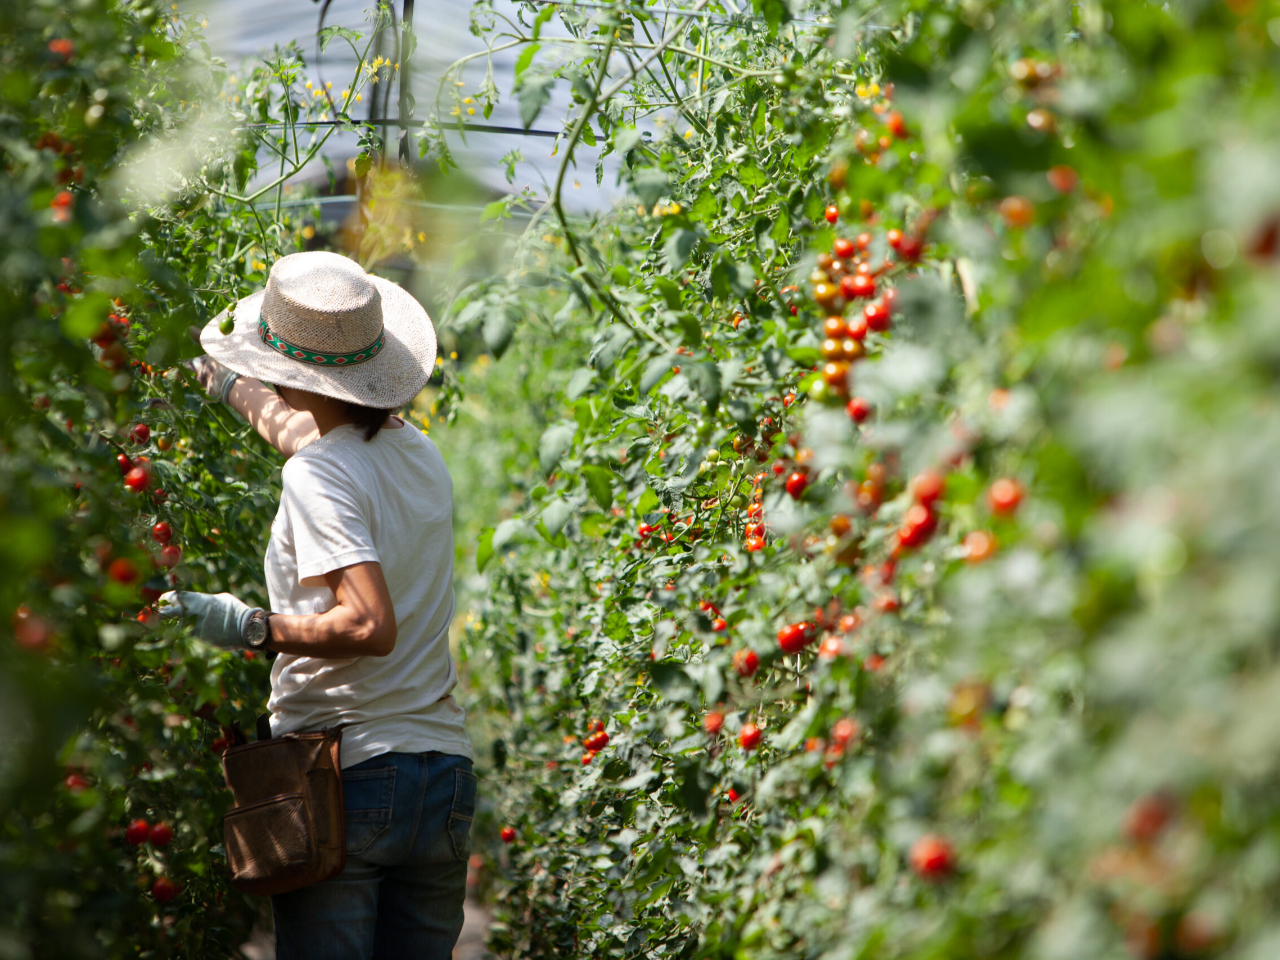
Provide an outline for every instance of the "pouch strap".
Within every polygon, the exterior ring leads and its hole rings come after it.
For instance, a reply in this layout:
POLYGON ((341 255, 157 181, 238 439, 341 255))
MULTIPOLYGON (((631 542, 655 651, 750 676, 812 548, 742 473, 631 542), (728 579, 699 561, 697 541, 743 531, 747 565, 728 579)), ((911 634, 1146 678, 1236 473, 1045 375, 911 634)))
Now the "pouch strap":
POLYGON ((270 713, 262 713, 257 718, 256 723, 257 741, 265 741, 273 738, 270 723, 270 713))

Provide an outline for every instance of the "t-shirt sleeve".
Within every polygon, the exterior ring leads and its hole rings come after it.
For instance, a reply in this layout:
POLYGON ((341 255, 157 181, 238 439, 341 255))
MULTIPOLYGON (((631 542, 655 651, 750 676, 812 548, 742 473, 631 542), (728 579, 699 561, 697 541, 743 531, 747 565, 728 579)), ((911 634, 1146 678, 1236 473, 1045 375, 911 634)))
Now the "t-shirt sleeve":
POLYGON ((288 512, 293 533, 299 580, 303 586, 323 585, 319 578, 327 573, 361 562, 379 562, 366 515, 365 501, 352 479, 337 465, 322 458, 298 455, 291 459, 284 468, 282 501, 288 512))

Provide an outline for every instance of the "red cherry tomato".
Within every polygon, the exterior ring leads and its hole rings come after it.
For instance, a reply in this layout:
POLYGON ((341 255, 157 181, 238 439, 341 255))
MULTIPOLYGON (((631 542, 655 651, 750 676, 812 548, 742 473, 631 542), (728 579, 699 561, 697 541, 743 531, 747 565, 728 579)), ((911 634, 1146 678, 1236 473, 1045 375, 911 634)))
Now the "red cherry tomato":
POLYGON ((719 732, 723 725, 724 720, 724 716, 721 712, 715 711, 711 711, 706 714, 703 721, 704 732, 713 735, 719 732))
POLYGON ((172 538, 173 534, 172 528, 170 524, 164 521, 159 521, 152 527, 152 537, 155 542, 162 544, 168 544, 172 538))
POLYGON ((907 511, 904 517, 904 521, 897 534, 898 541, 901 546, 908 548, 918 547, 926 542, 936 529, 937 523, 936 516, 924 505, 918 503, 912 505, 907 511))
POLYGON ((132 560, 125 558, 117 558, 111 562, 107 571, 108 575, 113 581, 123 584, 130 584, 136 581, 139 575, 138 568, 132 560))
POLYGON ((150 480, 149 471, 142 467, 135 466, 126 473, 124 483, 128 490, 135 492, 141 492, 145 490, 149 484, 150 480))
POLYGON ((955 856, 952 847, 945 839, 933 834, 926 834, 918 839, 913 845, 910 852, 910 860, 912 868, 923 880, 936 881, 944 879, 951 874, 955 865, 955 856))
POLYGON ((754 651, 747 649, 743 649, 735 652, 732 658, 732 664, 737 673, 743 677, 750 677, 757 671, 760 660, 754 651))
POLYGON ((789 475, 785 483, 786 492, 794 499, 799 499, 803 494, 809 483, 809 479, 805 473, 797 471, 789 475))
POLYGON ((900 604, 897 596, 892 590, 887 590, 880 593, 873 602, 873 608, 880 613, 892 613, 899 610, 900 604))
POLYGON ((842 718, 835 723, 832 729, 832 738, 833 742, 843 746, 856 737, 860 731, 860 726, 856 720, 849 718, 842 718))
POLYGON ((882 332, 889 329, 891 325, 891 312, 887 304, 883 301, 868 303, 863 311, 861 318, 868 329, 882 332))
POLYGON ((727 621, 723 618, 716 618, 712 623, 711 628, 713 632, 724 632, 728 628, 727 621))
POLYGON ((916 501, 926 507, 930 506, 943 496, 945 492, 945 478, 937 472, 932 470, 926 470, 915 477, 912 483, 912 492, 916 501))
POLYGON ((839 213, 838 208, 834 205, 830 205, 825 208, 824 215, 827 222, 831 224, 836 223, 839 218, 839 213))
POLYGON ((834 241, 833 248, 833 254, 838 260, 848 261, 856 254, 856 248, 854 242, 846 238, 838 238, 834 241))
POLYGON ((503 843, 510 844, 514 842, 517 835, 515 829, 509 826, 504 826, 500 832, 500 836, 503 843))
POLYGON ((177 889, 173 882, 167 878, 161 877, 154 882, 151 891, 152 895, 157 902, 163 903, 167 903, 171 901, 176 897, 177 889))
POLYGON ((870 417, 873 411, 873 408, 869 401, 862 397, 854 397, 850 398, 846 405, 846 412, 852 421, 860 424, 870 417))
POLYGON ((77 773, 71 773, 64 779, 64 785, 69 792, 73 795, 77 795, 89 788, 90 784, 88 780, 83 774, 77 773))
POLYGON ((160 564, 167 569, 171 569, 179 563, 181 559, 181 548, 173 544, 167 544, 160 552, 160 564))
POLYGON ((891 134, 898 139, 905 139, 910 135, 904 119, 899 111, 892 111, 885 118, 885 124, 891 134))
POLYGON ((748 537, 744 543, 744 549, 752 553, 762 551, 766 545, 764 539, 758 535, 752 537, 748 537))
POLYGON ((119 453, 116 458, 118 464, 121 471, 122 476, 127 475, 133 468, 133 463, 127 455, 119 453))
POLYGON ((162 822, 152 827, 148 838, 150 843, 154 846, 158 846, 162 847, 170 844, 173 838, 173 830, 169 824, 162 822))
POLYGON ((867 275, 859 273, 845 275, 840 281, 840 292, 847 299, 868 298, 874 296, 876 291, 876 285, 874 279, 867 275))
POLYGON ((1009 515, 1016 511, 1023 498, 1024 492, 1022 487, 1017 480, 1009 478, 1002 478, 995 481, 988 490, 988 501, 993 512, 1003 515, 1009 515))
POLYGON ((762 733, 756 724, 752 723, 743 724, 738 736, 738 742, 743 749, 749 751, 755 749, 759 744, 762 737, 762 733))
POLYGON ((780 648, 786 653, 796 653, 802 650, 812 642, 817 636, 817 629, 813 623, 806 621, 783 626, 778 632, 777 636, 780 648))
POLYGON ((151 831, 151 827, 147 820, 139 818, 134 820, 126 827, 125 836, 126 841, 131 845, 138 846, 147 842, 151 831))
POLYGON ((150 429, 148 425, 144 423, 137 423, 132 428, 130 433, 134 441, 140 445, 147 443, 150 438, 150 429))

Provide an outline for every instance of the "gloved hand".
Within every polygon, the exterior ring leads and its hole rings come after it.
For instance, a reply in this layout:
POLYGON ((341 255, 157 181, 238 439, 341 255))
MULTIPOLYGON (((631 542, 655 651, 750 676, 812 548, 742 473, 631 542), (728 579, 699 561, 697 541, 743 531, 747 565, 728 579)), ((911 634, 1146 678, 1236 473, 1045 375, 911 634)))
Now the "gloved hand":
POLYGON ((183 362, 193 373, 201 385, 212 398, 224 403, 231 388, 239 378, 237 374, 213 358, 206 355, 187 360, 183 362))
MULTIPOLYGON (((184 362, 211 397, 225 403, 230 390, 240 376, 210 356, 204 355, 184 362)), ((199 328, 192 327, 190 332, 195 340, 199 342, 199 328)))
POLYGON ((194 629, 197 636, 205 642, 222 648, 235 649, 243 646, 245 627, 253 609, 229 593, 212 594, 180 591, 168 591, 161 596, 157 604, 157 612, 163 618, 169 619, 194 617, 194 629))

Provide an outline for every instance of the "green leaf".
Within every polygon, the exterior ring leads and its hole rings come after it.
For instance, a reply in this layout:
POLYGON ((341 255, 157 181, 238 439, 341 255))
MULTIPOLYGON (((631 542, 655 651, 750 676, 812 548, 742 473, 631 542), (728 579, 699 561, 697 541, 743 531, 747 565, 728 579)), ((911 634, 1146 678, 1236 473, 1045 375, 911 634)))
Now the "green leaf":
POLYGON ((61 320, 61 327, 68 336, 76 338, 86 338, 94 335, 107 320, 111 305, 110 297, 102 293, 88 293, 82 299, 74 302, 68 307, 61 320))
POLYGON ((709 223, 717 218, 720 212, 720 202, 710 189, 704 187, 699 193, 689 211, 690 220, 709 223))
POLYGON ((526 74, 516 86, 515 94, 519 104, 520 119, 525 129, 530 127, 542 109, 550 100, 550 92, 555 80, 554 76, 542 74, 526 74))
POLYGON ((683 342, 685 346, 694 347, 699 345, 702 340, 702 329, 697 317, 693 312, 680 312, 675 318, 680 328, 683 342))
POLYGON ((707 361, 687 364, 683 369, 686 376, 708 406, 714 409, 719 403, 721 388, 719 371, 715 363, 707 361))
POLYGON ((612 138, 612 145, 614 151, 624 156, 632 150, 643 138, 642 131, 631 125, 622 125, 617 128, 612 138))
POLYGON ((532 25, 532 37, 535 41, 539 39, 542 27, 551 19, 555 12, 555 6, 549 5, 540 10, 532 25))
POLYGON ((619 643, 624 643, 632 639, 633 633, 625 614, 620 610, 614 609, 606 616, 603 627, 603 632, 606 637, 619 643))
POLYGON ((516 80, 519 81, 520 77, 530 65, 535 55, 540 49, 540 44, 533 43, 524 49, 516 61, 514 71, 516 80))
POLYGON ((494 554, 493 539, 495 530, 491 527, 486 527, 481 532, 477 542, 476 561, 477 572, 482 572, 494 554))
POLYGON ((611 367, 617 359, 632 343, 633 336, 629 328, 622 324, 616 323, 607 328, 598 337, 589 358, 589 362, 597 371, 606 370, 611 367))
POLYGON ((654 278, 653 284, 670 309, 679 309, 681 302, 681 291, 679 286, 669 278, 660 276, 654 278))
POLYGON ((758 419, 755 407, 742 397, 735 397, 726 402, 725 407, 730 416, 742 430, 752 432, 756 429, 758 419))
POLYGON ((816 363, 821 359, 822 355, 821 351, 817 348, 811 347, 802 347, 796 346, 791 348, 786 351, 787 356, 797 364, 804 367, 810 367, 816 363))
POLYGON ((613 504, 612 473, 608 468, 592 465, 587 465, 582 468, 583 477, 589 492, 595 502, 604 510, 609 510, 613 504))
POLYGON ((671 369, 675 362, 675 355, 667 353, 663 353, 649 361, 646 365, 639 384, 639 390, 642 395, 648 394, 671 369))
POLYGON ((590 124, 590 121, 584 124, 581 135, 583 142, 590 146, 597 146, 597 140, 590 124))
POLYGON ((681 806, 698 816, 705 815, 711 788, 710 778, 705 772, 701 763, 687 758, 682 758, 676 761, 674 781, 676 785, 676 798, 681 806))
POLYGON ((505 218, 508 214, 510 203, 510 197, 491 202, 484 207, 481 213, 480 221, 485 222, 491 220, 505 218))
POLYGON ((482 330, 486 346, 495 358, 501 358, 511 341, 515 330, 515 324, 512 316, 513 308, 504 305, 490 310, 485 318, 482 330))
POLYGON ((696 703, 697 697, 697 686, 681 664, 662 661, 654 661, 649 666, 655 688, 659 690, 665 699, 675 702, 696 703))
POLYGON ((584 395, 589 389, 596 375, 594 370, 587 368, 578 368, 570 377, 566 390, 566 397, 570 402, 575 401, 584 395))
POLYGON ((562 498, 553 498, 544 508, 541 515, 541 520, 551 538, 558 536, 574 512, 573 504, 562 498))
POLYGON ((572 445, 577 428, 577 424, 562 422, 546 428, 539 442, 539 464, 544 475, 552 472, 562 456, 572 445))
POLYGON ((361 39, 361 34, 348 28, 334 25, 323 28, 318 35, 321 53, 325 52, 334 38, 342 37, 355 44, 361 39))
POLYGON ((682 269, 698 240, 698 236, 694 231, 683 228, 676 228, 664 246, 664 253, 666 257, 668 271, 674 273, 682 269))
POLYGON ((524 521, 518 518, 510 518, 497 525, 492 538, 492 548, 495 552, 500 551, 510 542, 526 533, 526 525, 524 521))
POLYGON ((642 205, 646 207, 653 207, 669 189, 669 181, 668 174, 660 168, 648 166, 641 168, 635 172, 632 182, 636 195, 642 205))
POLYGON ((789 216, 785 207, 780 210, 769 235, 777 244, 784 244, 790 239, 790 225, 789 216))

